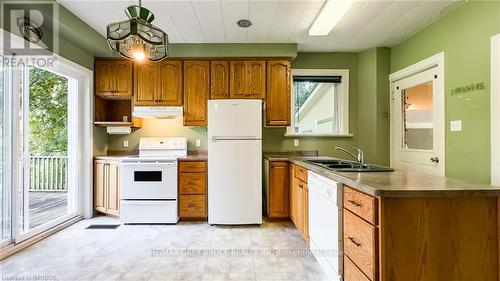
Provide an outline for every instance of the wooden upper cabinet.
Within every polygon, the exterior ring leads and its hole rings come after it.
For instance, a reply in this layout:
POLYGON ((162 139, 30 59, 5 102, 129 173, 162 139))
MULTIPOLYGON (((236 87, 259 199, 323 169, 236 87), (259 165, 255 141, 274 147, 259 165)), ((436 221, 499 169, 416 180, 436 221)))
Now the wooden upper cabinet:
POLYGON ((95 95, 104 97, 109 96, 126 96, 131 97, 133 92, 132 89, 132 80, 133 66, 131 61, 114 59, 106 59, 102 60, 100 59, 95 61, 95 95))
POLYGON ((243 98, 248 97, 247 86, 248 85, 247 78, 247 61, 239 60, 241 61, 230 61, 230 97, 238 99, 239 98, 243 98))
POLYGON ((207 126, 207 102, 210 91, 210 61, 185 61, 184 66, 184 126, 207 126))
POLYGON ((229 61, 211 61, 210 65, 211 72, 210 81, 211 79, 211 84, 210 99, 229 99, 229 61))
POLYGON ((146 106, 178 106, 182 105, 182 61, 165 60, 157 63, 147 63, 137 64, 135 67, 134 77, 135 95, 135 105, 146 106))
POLYGON ((152 105, 156 105, 155 88, 155 75, 155 63, 144 63, 135 65, 134 78, 134 101, 135 105, 146 106, 152 105))
POLYGON ((253 99, 264 99, 266 95, 266 60, 252 60, 248 62, 248 89, 249 97, 253 99))
POLYGON ((168 106, 178 106, 182 105, 182 61, 174 61, 164 60, 159 62, 157 66, 158 70, 158 76, 159 78, 156 84, 157 85, 156 98, 157 105, 168 106))
POLYGON ((235 60, 230 62, 230 97, 237 99, 243 98, 254 99, 262 99, 265 97, 266 71, 266 60, 235 60))
POLYGON ((267 62, 267 85, 266 108, 266 126, 289 126, 291 117, 291 85, 290 62, 285 60, 276 60, 267 62))

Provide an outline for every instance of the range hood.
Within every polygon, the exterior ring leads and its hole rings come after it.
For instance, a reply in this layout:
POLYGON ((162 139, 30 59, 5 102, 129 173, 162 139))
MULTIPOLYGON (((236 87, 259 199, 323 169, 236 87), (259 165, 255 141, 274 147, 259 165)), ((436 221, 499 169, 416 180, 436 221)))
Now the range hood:
POLYGON ((145 118, 172 119, 183 115, 183 106, 134 106, 132 114, 134 117, 145 118))

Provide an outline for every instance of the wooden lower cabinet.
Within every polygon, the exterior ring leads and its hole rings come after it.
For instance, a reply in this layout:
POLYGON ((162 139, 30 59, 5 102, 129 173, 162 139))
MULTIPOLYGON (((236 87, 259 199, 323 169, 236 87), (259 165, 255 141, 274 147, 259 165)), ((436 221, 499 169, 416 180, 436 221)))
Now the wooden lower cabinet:
POLYGON ((289 217, 289 172, 288 161, 271 161, 269 163, 267 188, 266 186, 267 195, 266 200, 267 214, 270 219, 281 219, 289 217))
POLYGON ((119 216, 120 198, 119 166, 119 161, 101 160, 94 160, 94 209, 98 212, 115 216, 119 216))
POLYGON ((179 164, 178 192, 179 190, 179 215, 180 219, 191 220, 207 220, 207 186, 206 161, 181 161, 179 164))
POLYGON ((427 197, 374 197, 344 185, 343 233, 344 253, 344 281, 430 281, 445 280, 468 281, 500 281, 500 246, 500 198, 487 196, 427 197))
POLYGON ((344 256, 344 281, 370 281, 357 267, 347 256, 344 256))
POLYGON ((293 181, 291 185, 290 198, 290 210, 291 218, 293 222, 304 238, 305 240, 309 240, 308 204, 308 197, 307 174, 307 169, 298 165, 294 164, 289 164, 295 166, 290 170, 293 174, 293 181))

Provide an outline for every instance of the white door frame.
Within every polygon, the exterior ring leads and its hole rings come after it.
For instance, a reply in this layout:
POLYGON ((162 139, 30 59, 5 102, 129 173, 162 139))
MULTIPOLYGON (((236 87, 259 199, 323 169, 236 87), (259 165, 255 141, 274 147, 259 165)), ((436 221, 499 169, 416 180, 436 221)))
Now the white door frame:
MULTIPOLYGON (((11 239, 2 243, 2 247, 7 246, 7 242, 15 241, 15 243, 25 240, 29 243, 43 233, 47 233, 63 224, 62 221, 70 222, 75 215, 86 218, 92 217, 93 211, 92 191, 93 183, 93 110, 94 97, 92 93, 93 85, 93 71, 86 68, 57 54, 51 54, 55 59, 54 66, 45 70, 52 70, 63 75, 68 75, 76 79, 78 83, 71 83, 67 86, 77 91, 77 96, 67 97, 76 100, 75 104, 78 104, 77 117, 78 120, 77 129, 72 131, 75 137, 73 142, 69 144, 75 149, 75 165, 68 167, 74 171, 79 173, 80 177, 74 179, 79 199, 74 207, 76 211, 73 215, 67 215, 58 220, 48 223, 44 226, 35 228, 29 233, 20 234, 17 226, 19 221, 19 210, 17 203, 15 203, 16 208, 12 213, 12 220, 11 239)), ((19 200, 17 189, 19 187, 18 176, 18 169, 11 169, 12 178, 11 185, 15 187, 12 193, 12 205, 19 200)), ((24 39, 18 37, 10 33, 10 39, 19 42, 24 42, 24 39)), ((10 155, 18 155, 18 146, 13 146, 10 155)), ((12 131, 13 143, 17 143, 18 132, 12 131)), ((0 35, 8 32, 0 28, 0 35)), ((2 48, 0 43, 0 51, 5 54, 2 48)), ((17 102, 10 101, 15 107, 17 102)), ((14 130, 19 126, 11 126, 14 130)), ((3 42, 3 36, 1 36, 0 42, 3 42)), ((13 249, 14 252, 20 249, 13 249)), ((13 248, 18 248, 14 244, 13 248)))
POLYGON ((442 151, 442 155, 439 155, 440 166, 439 167, 439 174, 445 177, 445 165, 446 161, 445 156, 446 153, 445 148, 445 133, 446 129, 445 118, 445 89, 444 85, 445 63, 445 53, 441 52, 419 62, 393 73, 389 75, 389 79, 391 86, 391 96, 390 119, 391 120, 390 127, 390 144, 391 142, 390 156, 391 166, 394 166, 394 147, 395 139, 394 141, 395 127, 393 123, 395 114, 393 106, 392 97, 395 92, 394 85, 397 81, 436 67, 438 75, 435 85, 435 92, 443 98, 442 106, 442 110, 438 110, 438 116, 433 116, 434 122, 443 124, 443 130, 434 132, 434 135, 439 139, 439 146, 438 151, 442 151))
POLYGON ((500 131, 499 127, 500 121, 500 111, 498 110, 500 107, 500 33, 491 38, 491 184, 494 185, 500 186, 500 148, 498 144, 500 144, 500 131))

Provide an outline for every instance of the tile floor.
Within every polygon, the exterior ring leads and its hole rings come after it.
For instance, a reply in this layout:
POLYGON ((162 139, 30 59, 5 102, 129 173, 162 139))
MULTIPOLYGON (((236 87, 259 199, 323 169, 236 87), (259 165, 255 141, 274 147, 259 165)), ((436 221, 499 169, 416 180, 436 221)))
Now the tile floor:
POLYGON ((136 281, 147 280, 155 281, 194 280, 277 281, 296 280, 305 281, 328 280, 316 260, 308 254, 308 245, 290 222, 266 222, 259 226, 232 227, 214 226, 199 222, 183 222, 176 225, 123 225, 113 230, 84 229, 90 224, 107 223, 119 223, 114 218, 98 217, 88 220, 83 220, 0 262, 2 280, 132 280, 136 281))

